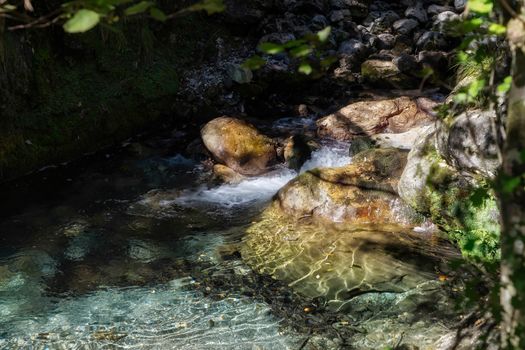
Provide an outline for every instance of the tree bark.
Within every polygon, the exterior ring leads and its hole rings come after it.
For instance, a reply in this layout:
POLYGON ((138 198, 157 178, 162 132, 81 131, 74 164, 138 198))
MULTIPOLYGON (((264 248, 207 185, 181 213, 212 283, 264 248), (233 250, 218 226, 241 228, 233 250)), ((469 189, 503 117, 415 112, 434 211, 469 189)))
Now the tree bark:
MULTIPOLYGON (((508 100, 508 110, 506 124, 506 139, 503 152, 503 181, 520 178, 520 183, 509 193, 501 193, 501 207, 503 228, 501 238, 502 259, 501 266, 501 292, 500 297, 502 309, 501 335, 502 349, 525 349, 525 193, 522 176, 525 172, 525 163, 522 158, 525 150, 525 23, 518 19, 510 19, 507 34, 512 53, 512 71, 513 81, 508 100)), ((523 7, 525 0, 520 0, 520 5, 523 13, 523 7)))

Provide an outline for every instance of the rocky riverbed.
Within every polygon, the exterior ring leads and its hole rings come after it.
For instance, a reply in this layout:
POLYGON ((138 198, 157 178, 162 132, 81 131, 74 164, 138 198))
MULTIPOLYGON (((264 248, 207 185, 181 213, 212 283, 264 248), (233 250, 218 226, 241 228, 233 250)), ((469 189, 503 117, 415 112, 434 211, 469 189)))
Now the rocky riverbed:
MULTIPOLYGON (((181 71, 178 88, 159 98, 154 91, 163 90, 164 80, 144 98, 166 107, 177 127, 133 139, 70 164, 50 165, 79 156, 57 143, 50 148, 30 131, 0 150, 1 160, 17 159, 18 155, 37 154, 40 164, 23 164, 24 171, 46 164, 47 169, 0 187, 7 200, 0 202, 0 349, 87 349, 110 348, 151 349, 472 349, 494 326, 478 313, 464 307, 462 297, 479 273, 470 263, 499 260, 497 204, 491 192, 473 201, 473 195, 495 177, 498 161, 493 113, 471 109, 456 117, 441 118, 436 114, 455 84, 450 51, 457 41, 451 29, 464 11, 465 1, 406 0, 398 2, 355 0, 229 1, 226 11, 211 20, 226 32, 213 30, 213 38, 196 39, 201 48, 213 46, 210 54, 181 71), (264 55, 255 47, 262 42, 284 43, 327 28, 332 27, 324 51, 337 59, 324 75, 299 76, 296 62, 285 55, 264 55), (268 60, 260 70, 250 71, 240 64, 256 53, 268 60)), ((67 112, 90 116, 99 106, 82 107, 77 100, 67 112)), ((0 163, 1 174, 21 174, 7 161, 0 163)), ((474 288, 485 301, 488 287, 480 282, 474 288)), ((100 148, 80 145, 82 153, 100 148)), ((132 110, 148 116, 147 109, 137 107, 132 110)), ((130 135, 111 136, 112 143, 130 135)), ((88 129, 81 140, 90 139, 88 129)))

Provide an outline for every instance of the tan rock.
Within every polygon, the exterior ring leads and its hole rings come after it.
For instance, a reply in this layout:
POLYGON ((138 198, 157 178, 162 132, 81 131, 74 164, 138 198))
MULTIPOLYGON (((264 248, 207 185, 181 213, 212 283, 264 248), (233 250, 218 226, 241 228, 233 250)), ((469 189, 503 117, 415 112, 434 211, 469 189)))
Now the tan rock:
POLYGON ((403 133, 411 129, 419 126, 431 124, 434 120, 434 118, 429 111, 429 106, 434 103, 428 99, 424 98, 415 99, 408 97, 400 97, 398 98, 381 100, 356 102, 342 108, 338 111, 325 117, 320 119, 317 123, 318 128, 317 131, 319 136, 333 138, 339 140, 350 140, 356 136, 369 135, 367 136, 383 133, 403 133))
POLYGON ((267 171, 276 158, 276 152, 274 144, 271 139, 262 134, 252 125, 244 121, 235 118, 227 117, 220 117, 211 121, 204 126, 201 131, 201 136, 206 147, 217 161, 228 166, 228 167, 241 174, 250 176, 259 175, 267 171))
POLYGON ((275 205, 287 214, 299 217, 309 216, 324 221, 385 224, 392 223, 402 223, 411 224, 421 219, 413 210, 397 197, 396 190, 398 180, 406 161, 406 153, 392 149, 374 149, 360 153, 354 157, 354 162, 346 167, 313 169, 300 175, 290 182, 278 192, 275 205))
POLYGON ((220 164, 215 164, 213 167, 213 172, 216 179, 223 183, 231 184, 235 184, 240 183, 246 177, 236 172, 232 169, 224 165, 220 164))

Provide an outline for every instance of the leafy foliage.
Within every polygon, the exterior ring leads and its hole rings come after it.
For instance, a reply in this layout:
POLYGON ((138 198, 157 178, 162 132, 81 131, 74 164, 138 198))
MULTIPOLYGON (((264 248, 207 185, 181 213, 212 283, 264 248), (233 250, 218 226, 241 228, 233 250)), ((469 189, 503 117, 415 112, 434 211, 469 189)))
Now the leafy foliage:
MULTIPOLYGON (((269 55, 285 55, 298 63, 297 71, 305 75, 310 75, 316 72, 322 72, 329 68, 332 63, 335 62, 335 58, 329 56, 325 56, 323 49, 331 34, 331 27, 329 26, 316 33, 305 35, 302 39, 292 40, 282 44, 278 43, 268 42, 262 43, 258 46, 258 50, 264 54, 269 55)), ((266 59, 257 55, 251 57, 243 63, 243 67, 251 69, 258 69, 266 64, 266 59)))
POLYGON ((57 23, 63 23, 64 30, 69 33, 82 33, 90 30, 100 23, 107 24, 113 24, 124 18, 136 16, 147 16, 155 20, 162 22, 188 12, 205 11, 210 15, 224 11, 225 7, 223 0, 202 0, 188 7, 179 9, 172 13, 166 14, 155 1, 111 0, 72 0, 66 2, 50 13, 42 16, 30 16, 28 9, 29 0, 2 0, 0 4, 0 17, 8 17, 11 21, 20 23, 7 27, 12 30, 35 27, 45 27, 57 23))
POLYGON ((67 21, 63 26, 65 31, 71 33, 80 33, 85 32, 93 28, 99 23, 100 19, 100 15, 96 12, 91 10, 85 9, 81 9, 74 14, 72 18, 67 21))

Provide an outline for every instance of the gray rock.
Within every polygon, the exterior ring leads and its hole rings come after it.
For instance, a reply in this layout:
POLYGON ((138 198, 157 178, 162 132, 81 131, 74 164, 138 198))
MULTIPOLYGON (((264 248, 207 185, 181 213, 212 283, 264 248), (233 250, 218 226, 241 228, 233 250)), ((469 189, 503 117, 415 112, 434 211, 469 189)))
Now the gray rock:
POLYGON ((386 49, 392 49, 394 46, 396 41, 396 37, 394 35, 387 33, 382 33, 384 34, 379 34, 377 37, 376 44, 377 48, 381 50, 386 49))
POLYGON ((309 12, 324 13, 327 8, 327 3, 323 0, 283 0, 283 4, 287 11, 296 12, 294 13, 303 12, 309 12))
POLYGON ((274 32, 276 33, 272 33, 262 36, 258 44, 259 45, 263 43, 270 42, 274 43, 283 44, 289 41, 294 40, 296 39, 295 35, 291 33, 279 32, 274 32))
POLYGON ((414 74, 420 71, 422 67, 415 57, 411 55, 406 54, 402 54, 399 56, 394 58, 393 61, 394 63, 398 68, 401 72, 406 73, 414 74))
POLYGON ((456 26, 462 22, 462 18, 457 14, 451 11, 446 11, 438 14, 434 22, 433 27, 435 31, 456 37, 457 33, 456 26))
POLYGON ((426 31, 417 39, 416 46, 419 50, 444 50, 449 46, 449 42, 448 42, 443 34, 435 31, 426 31))
POLYGON ((481 174, 486 177, 494 178, 500 165, 497 153, 498 152, 497 139, 495 131, 495 124, 496 115, 494 111, 481 111, 477 110, 463 113, 455 118, 449 128, 441 127, 438 132, 437 143, 438 148, 441 154, 456 167, 464 171, 481 174))
POLYGON ((407 8, 405 12, 405 16, 408 18, 413 18, 420 22, 421 23, 426 23, 428 19, 427 14, 427 13, 424 8, 422 2, 418 1, 414 6, 411 6, 407 8))
POLYGON ((333 11, 330 15, 330 21, 334 23, 342 21, 346 19, 350 18, 351 15, 350 10, 346 9, 342 9, 344 10, 339 10, 333 11))
POLYGON ((387 11, 383 12, 376 12, 370 13, 369 17, 364 22, 364 24, 368 23, 369 31, 372 33, 378 34, 383 33, 389 31, 393 24, 400 19, 399 15, 393 11, 387 11))
POLYGON ((433 4, 428 7, 427 12, 429 16, 434 16, 439 14, 440 13, 448 11, 454 11, 455 9, 454 7, 448 6, 445 5, 445 6, 434 4, 433 4))
POLYGON ((419 126, 412 129, 406 132, 394 134, 390 133, 383 133, 371 136, 370 139, 374 145, 383 148, 394 148, 407 150, 411 150, 418 141, 425 138, 429 135, 434 132, 435 128, 435 124, 431 124, 429 125, 419 126))
POLYGON ((419 23, 417 21, 413 19, 409 19, 405 18, 406 19, 401 19, 393 23, 393 27, 394 31, 400 34, 406 35, 411 33, 414 29, 418 27, 419 23))
POLYGON ((338 52, 343 55, 348 55, 354 58, 360 58, 366 55, 368 51, 368 46, 364 44, 360 41, 355 39, 349 39, 351 40, 344 41, 340 46, 338 52))
POLYGON ((438 73, 447 74, 449 64, 446 53, 441 51, 421 51, 418 55, 418 62, 424 65, 430 66, 434 71, 438 73))
POLYGON ((454 2, 454 6, 457 11, 463 11, 465 9, 467 0, 455 0, 454 2))
POLYGON ((314 16, 311 21, 312 23, 312 27, 317 30, 320 30, 328 26, 329 25, 329 21, 328 20, 324 15, 318 14, 314 16))

